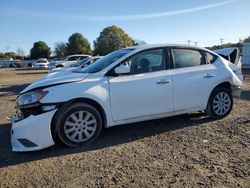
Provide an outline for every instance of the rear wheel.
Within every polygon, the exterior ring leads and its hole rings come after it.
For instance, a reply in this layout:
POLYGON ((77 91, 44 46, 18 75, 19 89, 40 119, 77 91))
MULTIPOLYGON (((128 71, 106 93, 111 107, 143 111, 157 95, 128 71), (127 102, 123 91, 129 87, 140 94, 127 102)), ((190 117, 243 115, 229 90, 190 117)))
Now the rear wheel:
POLYGON ((102 128, 102 121, 100 113, 92 106, 84 103, 77 103, 72 105, 67 109, 64 112, 60 113, 60 116, 57 121, 57 127, 58 125, 57 132, 58 137, 65 145, 73 147, 91 143, 92 142, 98 137, 102 128))
POLYGON ((211 117, 216 119, 220 119, 227 116, 231 111, 233 106, 233 100, 232 95, 229 89, 221 87, 219 87, 214 89, 210 96, 207 107, 207 114, 211 117))

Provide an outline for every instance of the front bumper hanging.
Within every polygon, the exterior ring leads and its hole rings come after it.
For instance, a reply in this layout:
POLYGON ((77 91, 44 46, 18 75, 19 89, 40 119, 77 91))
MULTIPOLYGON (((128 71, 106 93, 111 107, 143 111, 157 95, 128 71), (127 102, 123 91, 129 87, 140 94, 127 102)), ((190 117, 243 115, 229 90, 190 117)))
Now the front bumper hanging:
POLYGON ((232 94, 233 97, 240 98, 241 97, 242 87, 240 86, 231 86, 232 94))
POLYGON ((37 115, 31 115, 28 117, 24 119, 19 120, 19 116, 15 116, 12 118, 11 139, 12 150, 16 152, 20 152, 31 151, 40 150, 51 146, 55 144, 53 139, 52 136, 50 126, 51 128, 51 123, 53 116, 57 110, 57 109, 50 111, 37 115))

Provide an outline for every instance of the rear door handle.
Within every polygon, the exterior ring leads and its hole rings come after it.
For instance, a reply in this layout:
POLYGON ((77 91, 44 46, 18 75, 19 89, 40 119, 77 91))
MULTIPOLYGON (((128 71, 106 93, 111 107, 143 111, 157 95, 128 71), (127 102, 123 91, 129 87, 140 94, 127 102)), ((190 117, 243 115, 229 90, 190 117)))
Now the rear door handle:
POLYGON ((207 73, 209 74, 206 74, 202 77, 205 78, 210 78, 215 77, 215 74, 207 73))
POLYGON ((158 82, 155 83, 160 84, 164 84, 171 83, 171 81, 169 80, 162 80, 158 82))

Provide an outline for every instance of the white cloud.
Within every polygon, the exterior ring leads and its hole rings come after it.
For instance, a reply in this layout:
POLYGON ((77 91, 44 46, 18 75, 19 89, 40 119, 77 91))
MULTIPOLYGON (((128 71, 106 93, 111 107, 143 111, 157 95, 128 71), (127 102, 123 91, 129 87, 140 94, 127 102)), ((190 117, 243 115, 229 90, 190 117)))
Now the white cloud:
POLYGON ((46 12, 41 12, 29 10, 15 9, 6 9, 1 11, 2 13, 4 12, 8 14, 11 12, 11 15, 20 16, 27 16, 33 18, 44 19, 48 20, 65 21, 117 21, 138 20, 149 19, 165 17, 169 16, 185 14, 189 13, 196 12, 222 6, 233 3, 234 2, 239 0, 226 0, 221 2, 207 5, 185 9, 163 12, 146 14, 124 15, 115 15, 107 16, 103 15, 97 16, 88 15, 72 14, 59 14, 46 12))
POLYGON ((222 2, 206 5, 197 7, 186 9, 172 11, 156 13, 148 14, 130 15, 111 16, 101 16, 91 17, 93 16, 86 17, 82 17, 83 19, 100 20, 136 20, 145 19, 158 18, 170 16, 175 15, 177 15, 189 13, 200 11, 217 7, 232 3, 238 0, 227 0, 222 2))

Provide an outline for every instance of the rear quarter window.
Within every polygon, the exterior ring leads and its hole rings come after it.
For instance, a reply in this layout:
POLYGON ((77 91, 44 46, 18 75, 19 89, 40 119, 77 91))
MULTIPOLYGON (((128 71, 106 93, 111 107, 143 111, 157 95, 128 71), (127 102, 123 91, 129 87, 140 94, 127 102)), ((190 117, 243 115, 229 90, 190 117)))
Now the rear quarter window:
POLYGON ((206 60, 208 64, 211 64, 215 62, 217 58, 217 56, 208 52, 204 52, 206 57, 206 60))

